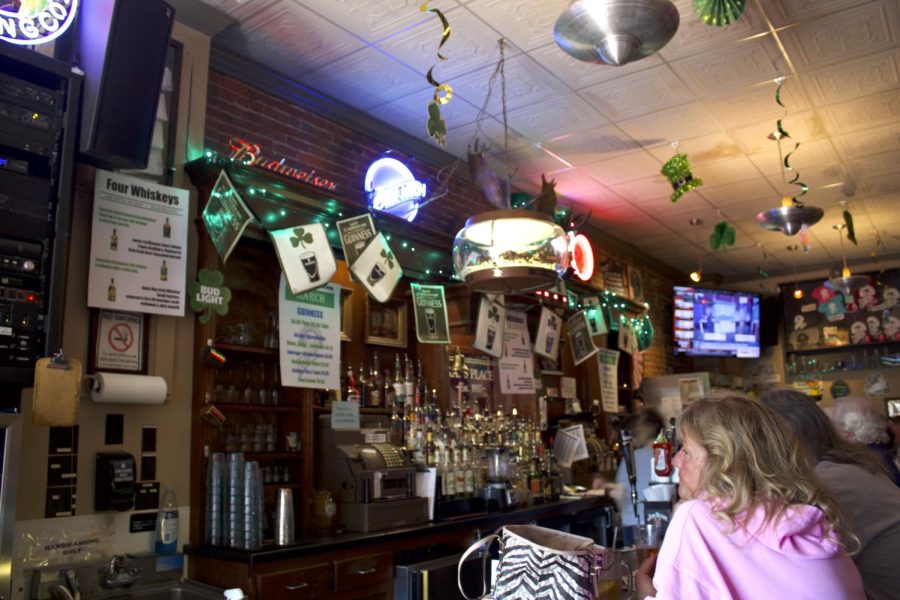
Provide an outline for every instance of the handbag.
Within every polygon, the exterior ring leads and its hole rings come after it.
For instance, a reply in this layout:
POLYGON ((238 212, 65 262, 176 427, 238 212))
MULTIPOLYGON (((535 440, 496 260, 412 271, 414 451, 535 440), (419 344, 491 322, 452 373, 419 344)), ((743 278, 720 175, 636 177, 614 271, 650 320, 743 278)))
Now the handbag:
POLYGON ((494 600, 593 600, 596 596, 600 574, 607 549, 594 543, 592 539, 534 525, 508 525, 472 544, 460 558, 458 570, 458 586, 461 593, 467 600, 477 600, 467 595, 462 585, 462 566, 471 554, 484 549, 482 564, 486 566, 489 555, 487 549, 493 541, 498 540, 500 547, 500 559, 493 593, 489 594, 484 584, 480 599, 490 598, 494 600))

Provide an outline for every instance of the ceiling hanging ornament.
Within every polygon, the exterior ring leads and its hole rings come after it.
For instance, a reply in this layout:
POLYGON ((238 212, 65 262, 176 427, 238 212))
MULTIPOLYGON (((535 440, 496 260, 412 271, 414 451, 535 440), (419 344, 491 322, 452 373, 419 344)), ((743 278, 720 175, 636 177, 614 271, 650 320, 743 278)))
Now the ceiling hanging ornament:
MULTIPOLYGON (((458 277, 468 284, 473 291, 485 293, 528 293, 552 287, 569 267, 569 240, 564 230, 550 215, 534 210, 511 208, 508 179, 499 178, 488 166, 476 138, 467 156, 475 191, 489 204, 497 209, 471 216, 455 237, 452 253, 454 268, 458 277)), ((501 84, 504 136, 504 155, 508 155, 508 130, 506 109, 504 39, 499 41, 500 58, 488 84, 488 94, 479 116, 479 120, 486 110, 495 79, 499 76, 501 84)), ((540 206, 555 204, 554 182, 544 180, 541 194, 535 199, 540 206)))
POLYGON ((670 198, 673 203, 677 202, 680 198, 684 194, 703 185, 702 179, 696 178, 693 175, 689 164, 688 157, 685 153, 677 153, 678 141, 672 143, 673 148, 676 150, 676 154, 663 165, 660 172, 665 176, 673 187, 674 191, 670 198))
POLYGON ((574 0, 557 20, 554 26, 554 38, 558 46, 569 55, 579 60, 592 63, 619 66, 650 56, 666 45, 672 38, 678 29, 680 18, 678 10, 670 0, 574 0))
POLYGON ((870 277, 866 275, 853 275, 848 266, 843 242, 844 238, 843 232, 846 227, 845 223, 840 223, 833 226, 834 229, 838 231, 843 264, 841 270, 831 275, 824 285, 833 291, 840 292, 846 296, 851 295, 869 283, 870 277))
POLYGON ((725 250, 730 246, 734 245, 736 238, 736 231, 734 227, 729 224, 727 220, 723 220, 715 225, 709 239, 710 247, 713 251, 725 250))
POLYGON ((707 25, 720 26, 725 26, 734 23, 743 13, 745 9, 745 0, 693 0, 693 9, 698 18, 707 25))
MULTIPOLYGON (((797 234, 805 226, 807 227, 816 223, 823 217, 824 212, 820 207, 807 206, 798 199, 808 193, 808 186, 799 179, 799 174, 790 164, 791 157, 801 144, 795 141, 795 147, 785 155, 782 154, 782 138, 792 139, 789 133, 783 128, 783 117, 777 120, 776 130, 770 134, 769 138, 777 142, 781 167, 782 178, 784 185, 797 185, 801 192, 795 197, 786 194, 782 198, 781 206, 761 212, 757 216, 757 223, 765 229, 782 232, 790 236, 797 234), (794 177, 788 182, 786 175, 786 171, 794 171, 794 177)), ((778 105, 785 109, 785 117, 787 110, 781 99, 781 91, 785 81, 784 76, 780 76, 774 80, 777 84, 775 98, 778 105)))
MULTIPOLYGON (((436 65, 433 65, 426 74, 426 79, 434 88, 433 96, 427 107, 428 117, 426 123, 426 128, 429 136, 437 142, 441 147, 445 147, 447 128, 446 123, 441 113, 440 106, 446 104, 452 99, 453 93, 452 87, 446 83, 441 83, 434 79, 433 72, 436 65)), ((440 61, 446 61, 447 57, 442 55, 440 51, 451 35, 451 28, 445 16, 438 8, 428 8, 428 2, 424 2, 420 7, 420 11, 433 13, 438 16, 443 27, 441 40, 438 46, 437 57, 440 61)))

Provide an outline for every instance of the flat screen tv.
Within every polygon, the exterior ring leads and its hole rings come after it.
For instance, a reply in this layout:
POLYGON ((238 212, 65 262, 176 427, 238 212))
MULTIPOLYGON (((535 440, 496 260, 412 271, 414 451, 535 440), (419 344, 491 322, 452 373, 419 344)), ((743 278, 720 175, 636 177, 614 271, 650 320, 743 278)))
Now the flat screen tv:
POLYGON ((675 354, 689 356, 756 358, 760 356, 760 295, 748 292, 704 289, 684 286, 674 286, 674 320, 675 354))

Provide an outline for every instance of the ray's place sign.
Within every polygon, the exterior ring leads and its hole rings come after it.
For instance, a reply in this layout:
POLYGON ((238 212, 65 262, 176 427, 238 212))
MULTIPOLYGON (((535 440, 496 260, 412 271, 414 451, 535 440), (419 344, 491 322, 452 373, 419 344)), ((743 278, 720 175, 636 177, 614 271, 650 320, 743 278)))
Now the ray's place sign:
POLYGON ((79 0, 0 0, 0 40, 17 45, 35 45, 52 41, 66 31, 74 21, 79 0))

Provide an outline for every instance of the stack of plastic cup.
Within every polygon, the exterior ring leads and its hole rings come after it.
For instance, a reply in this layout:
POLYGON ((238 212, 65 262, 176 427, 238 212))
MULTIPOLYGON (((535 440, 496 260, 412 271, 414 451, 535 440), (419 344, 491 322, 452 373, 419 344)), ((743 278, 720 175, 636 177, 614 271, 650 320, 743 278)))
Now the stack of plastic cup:
POLYGON ((235 452, 227 454, 226 465, 226 474, 224 526, 224 545, 235 548, 244 548, 244 454, 235 452))
POLYGON ((213 453, 208 464, 207 483, 205 540, 207 544, 222 545, 224 536, 224 506, 225 478, 226 470, 224 453, 213 453))
POLYGON ((262 496, 261 473, 258 463, 254 461, 245 463, 244 476, 244 539, 243 550, 254 550, 262 547, 262 524, 263 520, 262 507, 262 496))

